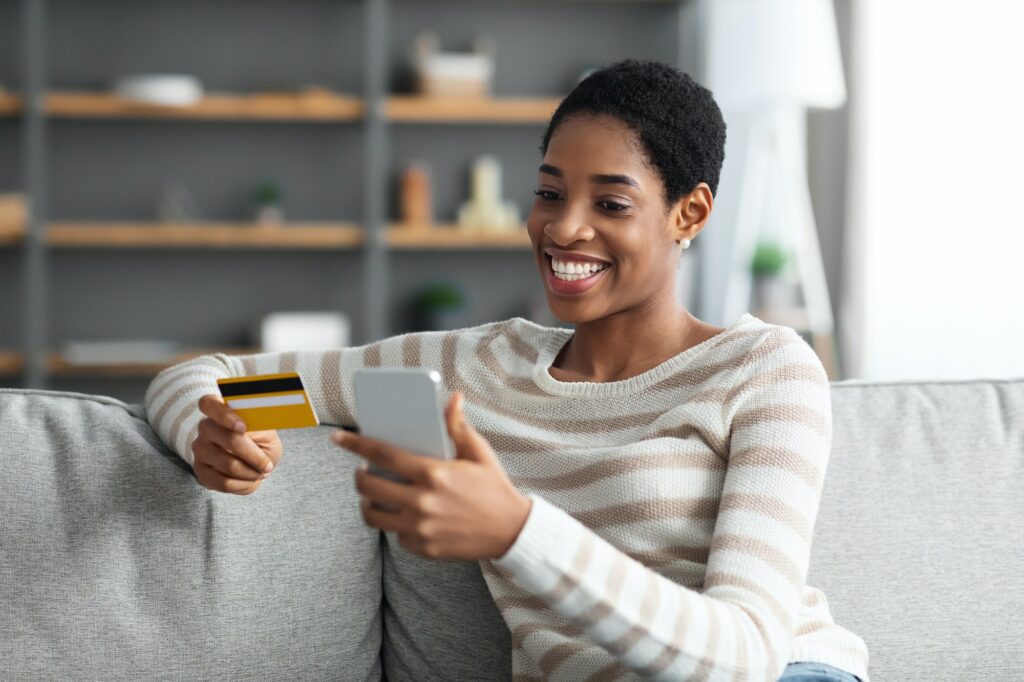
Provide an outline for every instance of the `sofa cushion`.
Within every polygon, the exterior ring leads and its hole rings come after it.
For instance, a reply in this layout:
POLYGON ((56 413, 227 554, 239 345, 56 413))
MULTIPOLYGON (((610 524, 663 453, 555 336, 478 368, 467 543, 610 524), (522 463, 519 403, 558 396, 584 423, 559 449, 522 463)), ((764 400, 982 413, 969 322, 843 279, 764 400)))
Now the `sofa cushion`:
POLYGON ((492 599, 477 562, 432 560, 419 557, 401 547, 395 533, 388 532, 383 546, 384 594, 384 641, 382 656, 385 678, 393 682, 407 682, 461 680, 500 681, 511 680, 511 638, 509 630, 492 599))
POLYGON ((1019 680, 1024 666, 1024 543, 1024 380, 899 382, 887 383, 849 380, 832 384, 833 446, 813 542, 808 581, 825 592, 836 622, 863 637, 869 649, 871 676, 878 680, 1019 680))
POLYGON ((0 659, 5 679, 210 679, 380 679, 382 569, 379 533, 363 524, 352 480, 355 463, 327 441, 328 427, 281 432, 286 452, 275 472, 250 496, 238 496, 209 491, 198 484, 186 463, 162 446, 144 419, 142 408, 107 398, 58 392, 0 390, 0 462, 5 474, 0 499, 0 587, 4 612, 0 620, 0 659))

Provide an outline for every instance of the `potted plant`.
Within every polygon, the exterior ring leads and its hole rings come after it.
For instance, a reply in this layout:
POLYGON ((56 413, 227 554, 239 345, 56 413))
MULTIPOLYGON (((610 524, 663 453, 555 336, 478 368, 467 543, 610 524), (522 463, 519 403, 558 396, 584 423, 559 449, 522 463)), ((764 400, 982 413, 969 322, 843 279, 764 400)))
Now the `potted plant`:
POLYGON ((756 310, 789 310, 797 305, 796 286, 783 275, 789 260, 789 256, 780 244, 772 241, 762 240, 757 245, 750 266, 753 279, 753 305, 756 310))
POLYGON ((280 226, 284 220, 282 204, 282 190, 279 184, 273 181, 264 181, 257 186, 255 195, 257 205, 256 222, 264 226, 280 226))
POLYGON ((454 329, 460 327, 458 315, 465 306, 465 298, 460 290, 456 285, 445 282, 438 282, 426 286, 417 293, 414 299, 414 311, 419 328, 426 331, 454 329))

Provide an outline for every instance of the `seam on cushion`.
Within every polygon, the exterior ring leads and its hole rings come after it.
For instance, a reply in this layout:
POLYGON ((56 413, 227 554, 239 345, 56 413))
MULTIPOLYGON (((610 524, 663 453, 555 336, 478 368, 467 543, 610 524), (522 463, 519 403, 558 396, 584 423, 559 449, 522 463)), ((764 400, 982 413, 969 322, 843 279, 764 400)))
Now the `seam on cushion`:
POLYGON ((130 418, 143 422, 153 438, 151 443, 164 458, 194 476, 192 468, 187 462, 164 445, 152 430, 147 421, 144 406, 140 404, 129 404, 109 396, 86 394, 76 392, 35 389, 0 388, 0 396, 7 395, 36 396, 88 402, 122 408, 130 418))
POLYGON ((904 386, 955 385, 998 384, 1024 384, 1024 378, 996 378, 988 379, 981 378, 977 379, 962 379, 958 380, 946 379, 918 379, 896 380, 881 380, 877 381, 858 379, 849 379, 838 381, 830 381, 830 387, 834 389, 839 388, 866 388, 880 386, 904 386))
POLYGON ((138 419, 145 419, 144 408, 138 404, 130 404, 109 396, 87 394, 75 392, 38 389, 0 388, 0 395, 27 395, 67 399, 77 400, 120 407, 126 411, 129 415, 138 419))

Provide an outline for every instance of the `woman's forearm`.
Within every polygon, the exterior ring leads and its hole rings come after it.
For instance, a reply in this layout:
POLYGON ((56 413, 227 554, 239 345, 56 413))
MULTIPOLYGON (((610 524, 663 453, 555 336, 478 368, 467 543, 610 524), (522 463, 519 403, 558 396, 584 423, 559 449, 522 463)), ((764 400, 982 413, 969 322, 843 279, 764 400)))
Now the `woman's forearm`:
POLYGON ((195 439, 197 427, 203 416, 198 409, 199 398, 206 394, 218 392, 216 380, 237 375, 237 364, 228 356, 219 354, 199 357, 171 367, 158 374, 148 387, 145 397, 147 420, 163 443, 190 464, 194 464, 190 443, 195 439))

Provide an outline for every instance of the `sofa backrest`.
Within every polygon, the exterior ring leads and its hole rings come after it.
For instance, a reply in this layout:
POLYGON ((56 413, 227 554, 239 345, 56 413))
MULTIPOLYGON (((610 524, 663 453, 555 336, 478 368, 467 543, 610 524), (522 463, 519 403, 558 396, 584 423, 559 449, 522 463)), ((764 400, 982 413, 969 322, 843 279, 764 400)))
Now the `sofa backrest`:
POLYGON ((838 382, 832 383, 833 445, 814 537, 808 582, 826 593, 836 622, 861 636, 868 646, 873 681, 1018 680, 1024 676, 1024 522, 1024 380, 941 382, 838 382))
POLYGON ((245 497, 216 493, 199 486, 185 462, 162 446, 147 424, 141 408, 102 397, 60 393, 4 390, 0 392, 0 467, 4 468, 0 514, 0 679, 339 679, 380 679, 381 573, 379 534, 363 525, 356 497, 350 494, 353 465, 327 444, 326 430, 289 433, 289 457, 256 493, 245 497))

